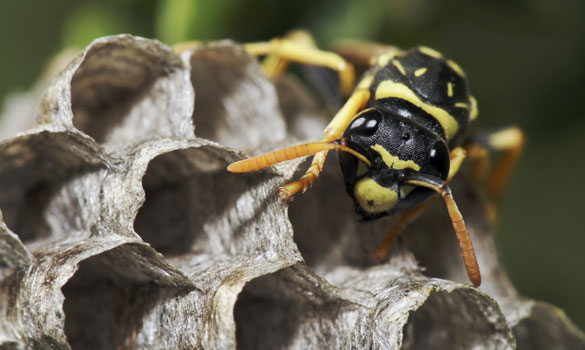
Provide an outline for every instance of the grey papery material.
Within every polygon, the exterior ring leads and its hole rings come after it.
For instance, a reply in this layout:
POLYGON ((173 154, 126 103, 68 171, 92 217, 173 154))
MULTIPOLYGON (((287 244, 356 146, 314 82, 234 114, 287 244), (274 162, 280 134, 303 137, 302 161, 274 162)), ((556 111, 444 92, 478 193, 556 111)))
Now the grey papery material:
POLYGON ((229 174, 226 165, 249 154, 287 145, 295 140, 318 136, 328 119, 298 82, 284 77, 274 85, 242 47, 227 41, 194 47, 179 54, 157 41, 123 35, 97 39, 75 58, 48 85, 36 115, 13 113, 5 117, 24 120, 10 125, 35 125, 0 142, 0 276, 0 349, 358 349, 513 349, 516 343, 533 349, 584 348, 583 335, 553 307, 519 297, 500 267, 482 201, 465 179, 454 184, 453 189, 476 245, 484 282, 481 289, 469 287, 444 206, 439 201, 410 228, 393 247, 389 261, 373 265, 369 257, 390 225, 391 219, 367 225, 356 222, 332 154, 316 186, 290 204, 278 199, 279 186, 291 179, 302 161, 297 160, 251 174, 229 174))

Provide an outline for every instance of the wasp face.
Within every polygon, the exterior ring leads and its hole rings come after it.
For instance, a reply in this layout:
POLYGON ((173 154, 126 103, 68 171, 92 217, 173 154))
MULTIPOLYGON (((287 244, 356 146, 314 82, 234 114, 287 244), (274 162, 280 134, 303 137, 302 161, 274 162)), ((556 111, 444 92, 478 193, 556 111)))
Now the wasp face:
POLYGON ((349 147, 364 155, 371 161, 372 165, 368 166, 350 154, 340 152, 340 162, 348 194, 352 197, 358 214, 363 220, 371 220, 418 204, 430 198, 435 193, 425 188, 405 184, 401 179, 408 175, 418 172, 434 176, 443 180, 447 178, 450 164, 448 148, 444 140, 437 134, 411 120, 377 109, 367 109, 356 116, 344 133, 349 147))

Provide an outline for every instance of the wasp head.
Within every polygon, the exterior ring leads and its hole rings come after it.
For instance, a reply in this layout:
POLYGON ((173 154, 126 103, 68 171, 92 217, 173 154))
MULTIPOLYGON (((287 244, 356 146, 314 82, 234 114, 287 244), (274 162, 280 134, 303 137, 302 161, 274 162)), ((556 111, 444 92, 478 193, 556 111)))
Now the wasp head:
POLYGON ((435 192, 426 188, 408 184, 403 180, 408 176, 418 173, 429 175, 443 180, 447 178, 450 165, 449 150, 445 141, 441 136, 412 120, 377 109, 372 108, 365 110, 356 116, 345 131, 344 136, 349 147, 364 155, 372 164, 367 165, 349 153, 340 153, 340 163, 347 191, 354 202, 357 214, 364 220, 372 220, 421 203, 431 197, 435 192))

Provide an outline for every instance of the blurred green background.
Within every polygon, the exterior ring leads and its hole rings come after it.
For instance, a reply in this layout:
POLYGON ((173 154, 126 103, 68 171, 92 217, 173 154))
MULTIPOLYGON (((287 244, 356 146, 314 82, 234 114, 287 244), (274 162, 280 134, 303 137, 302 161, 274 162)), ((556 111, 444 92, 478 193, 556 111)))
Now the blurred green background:
POLYGON ((239 41, 258 41, 281 35, 293 28, 306 28, 313 32, 322 48, 338 38, 358 38, 374 40, 406 48, 422 44, 438 49, 457 61, 466 71, 480 106, 479 124, 483 127, 518 124, 528 133, 528 144, 520 165, 502 203, 498 245, 509 274, 522 294, 559 305, 581 329, 585 329, 585 225, 585 191, 583 150, 585 145, 585 0, 500 0, 496 1, 434 0, 306 0, 284 1, 262 0, 247 1, 225 0, 101 0, 5 0, 0 3, 0 97, 31 88, 51 57, 65 47, 83 47, 96 37, 118 33, 127 33, 159 39, 169 44, 191 39, 207 40, 229 38, 239 41))

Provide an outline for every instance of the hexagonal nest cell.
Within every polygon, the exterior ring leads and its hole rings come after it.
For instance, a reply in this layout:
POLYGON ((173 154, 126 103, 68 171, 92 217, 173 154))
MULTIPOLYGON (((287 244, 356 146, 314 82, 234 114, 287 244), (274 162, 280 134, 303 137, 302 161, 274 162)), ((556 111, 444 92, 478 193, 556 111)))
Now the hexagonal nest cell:
POLYGON ((357 222, 332 154, 314 187, 291 203, 279 200, 279 187, 304 170, 304 162, 297 160, 249 174, 228 173, 225 166, 250 154, 291 144, 307 137, 318 138, 327 118, 314 97, 296 79, 284 75, 271 80, 241 45, 227 41, 183 47, 180 53, 157 41, 126 35, 99 38, 80 53, 52 79, 39 106, 35 126, 0 142, 0 349, 325 349, 454 349, 584 348, 585 338, 556 308, 519 297, 499 265, 482 196, 463 177, 452 185, 475 243, 484 279, 481 289, 469 287, 442 202, 434 205, 394 243, 387 260, 379 264, 370 257, 394 219, 365 224, 357 222))

